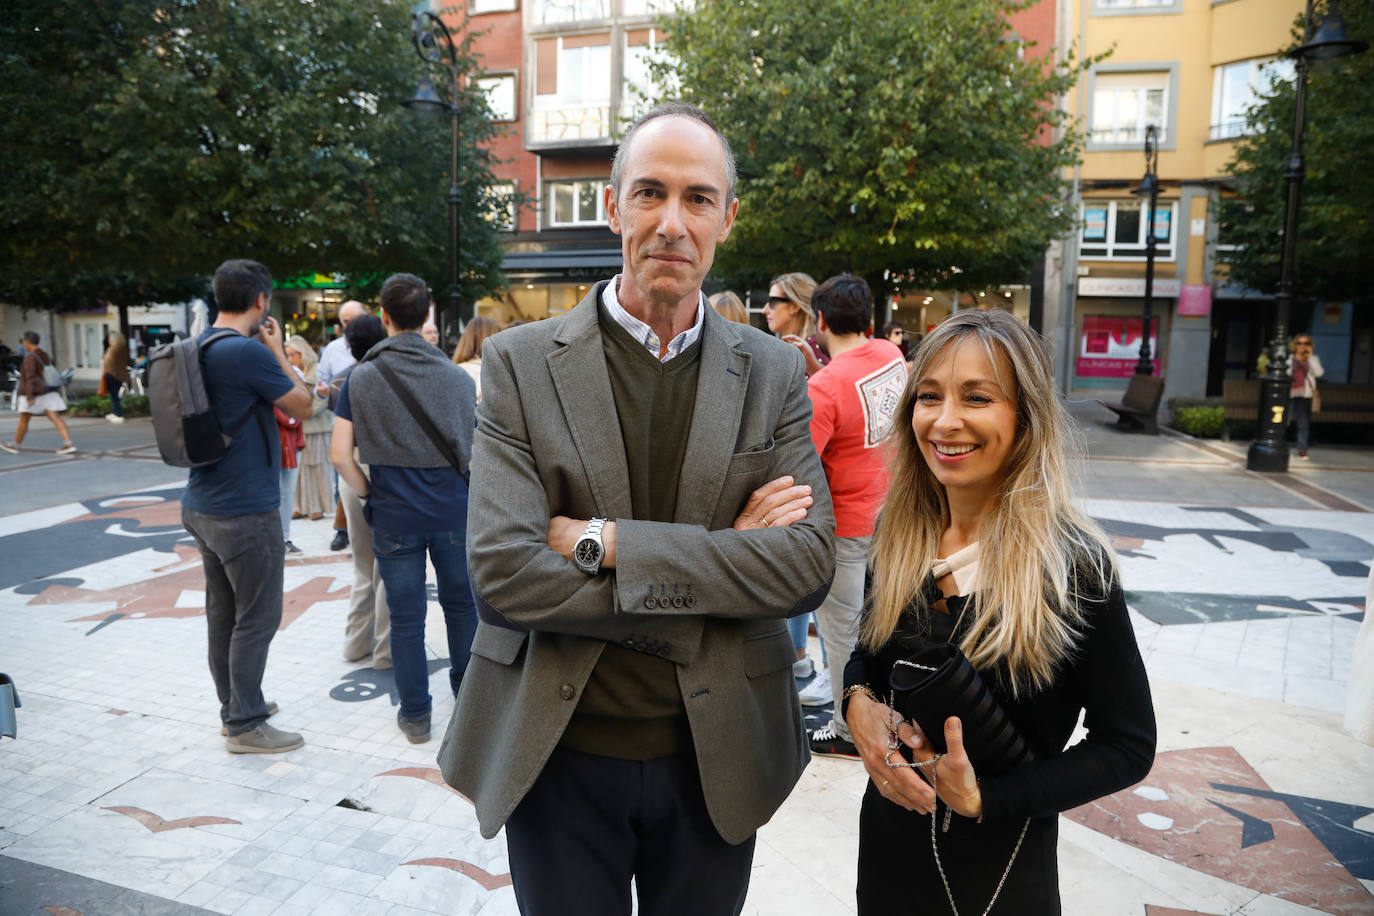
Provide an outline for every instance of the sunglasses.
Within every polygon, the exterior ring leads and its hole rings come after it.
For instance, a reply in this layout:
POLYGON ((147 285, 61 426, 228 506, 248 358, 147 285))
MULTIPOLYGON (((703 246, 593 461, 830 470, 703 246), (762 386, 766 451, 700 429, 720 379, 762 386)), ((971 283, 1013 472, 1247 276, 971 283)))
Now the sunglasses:
POLYGON ((785 304, 791 304, 791 300, 789 298, 782 296, 769 296, 767 300, 767 305, 774 306, 785 304))
POLYGON ((1294 341, 1294 346, 1312 346, 1313 344, 1312 340, 1303 339, 1299 339, 1294 341))

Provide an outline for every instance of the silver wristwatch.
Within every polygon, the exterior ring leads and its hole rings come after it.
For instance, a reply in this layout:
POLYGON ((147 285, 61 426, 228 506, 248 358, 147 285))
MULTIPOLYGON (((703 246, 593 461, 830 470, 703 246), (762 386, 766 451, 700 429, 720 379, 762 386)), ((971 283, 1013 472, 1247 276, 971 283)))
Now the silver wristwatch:
POLYGON ((581 570, 589 575, 598 575, 605 556, 605 550, 602 538, 602 530, 607 522, 607 518, 593 518, 589 522, 585 530, 574 546, 572 555, 574 561, 581 570))

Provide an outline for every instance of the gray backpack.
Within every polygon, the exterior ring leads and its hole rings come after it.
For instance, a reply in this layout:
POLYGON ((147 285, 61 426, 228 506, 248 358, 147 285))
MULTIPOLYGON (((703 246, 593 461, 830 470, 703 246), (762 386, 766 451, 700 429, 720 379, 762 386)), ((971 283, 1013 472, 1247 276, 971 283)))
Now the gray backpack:
MULTIPOLYGON (((222 430, 213 410, 204 380, 202 353, 218 340, 241 335, 231 329, 219 329, 201 339, 190 337, 159 346, 151 352, 147 369, 147 394, 157 442, 163 461, 171 466, 189 468, 211 465, 225 458, 229 445, 258 410, 250 408, 241 421, 228 431, 222 430)), ((271 444, 268 440, 269 465, 271 444)))

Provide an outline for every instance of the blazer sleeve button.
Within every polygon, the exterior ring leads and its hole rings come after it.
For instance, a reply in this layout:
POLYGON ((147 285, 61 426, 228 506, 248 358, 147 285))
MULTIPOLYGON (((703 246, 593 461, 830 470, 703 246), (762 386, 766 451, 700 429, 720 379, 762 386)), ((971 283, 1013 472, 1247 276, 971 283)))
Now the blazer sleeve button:
POLYGON ((630 649, 634 649, 634 641, 632 638, 628 638, 623 641, 621 645, 625 648, 630 649))
POLYGON ((565 700, 571 700, 575 697, 576 693, 574 686, 570 683, 564 683, 560 689, 560 696, 565 700))

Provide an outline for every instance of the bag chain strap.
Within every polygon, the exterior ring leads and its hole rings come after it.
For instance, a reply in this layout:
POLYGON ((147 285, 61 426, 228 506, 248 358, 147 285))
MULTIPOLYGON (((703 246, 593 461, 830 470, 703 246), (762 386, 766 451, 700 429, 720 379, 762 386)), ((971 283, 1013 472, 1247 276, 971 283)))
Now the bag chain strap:
MULTIPOLYGON (((888 752, 884 761, 889 768, 904 767, 917 770, 928 768, 931 787, 937 794, 936 804, 932 807, 930 815, 932 849, 938 871, 954 916, 959 916, 959 911, 953 896, 938 849, 936 825, 937 821, 936 810, 940 804, 937 781, 938 762, 945 754, 937 753, 929 761, 908 763, 904 760, 894 763, 891 758, 901 747, 897 732, 897 723, 895 719, 895 697, 890 695, 888 704, 890 711, 888 752)), ((1027 818, 1023 825, 1006 867, 982 916, 989 916, 1011 871, 1028 830, 1031 818, 1027 818)), ((948 832, 954 810, 946 803, 941 832, 948 832)), ((938 669, 901 659, 895 663, 931 671, 938 669)))

